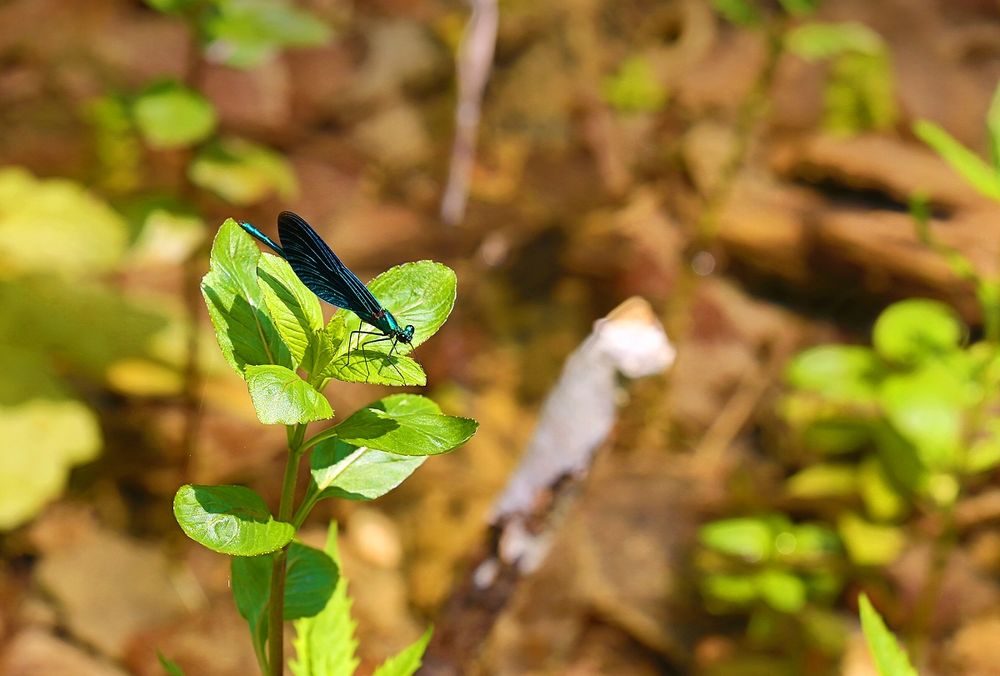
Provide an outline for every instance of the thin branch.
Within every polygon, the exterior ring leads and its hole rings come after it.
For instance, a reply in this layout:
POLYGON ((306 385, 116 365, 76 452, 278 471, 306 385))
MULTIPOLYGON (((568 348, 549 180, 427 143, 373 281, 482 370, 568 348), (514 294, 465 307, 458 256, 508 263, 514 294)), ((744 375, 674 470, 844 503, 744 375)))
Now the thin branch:
POLYGON ((496 0, 469 0, 472 12, 464 34, 457 61, 458 97, 455 116, 456 128, 451 157, 449 176, 441 203, 441 217, 447 225, 457 225, 463 220, 466 208, 471 172, 474 160, 483 93, 490 74, 496 42, 499 14, 496 0))

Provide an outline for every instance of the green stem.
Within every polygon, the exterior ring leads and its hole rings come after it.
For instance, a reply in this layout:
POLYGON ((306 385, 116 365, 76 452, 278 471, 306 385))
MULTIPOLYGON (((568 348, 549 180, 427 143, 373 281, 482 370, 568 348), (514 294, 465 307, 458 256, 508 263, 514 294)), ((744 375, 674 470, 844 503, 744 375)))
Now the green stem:
MULTIPOLYGON (((288 545, 273 555, 270 589, 268 636, 269 667, 268 672, 270 676, 282 676, 284 663, 283 644, 284 594, 288 545)), ((294 500, 297 483, 299 461, 302 456, 301 447, 307 425, 301 424, 293 427, 288 427, 289 449, 283 480, 278 515, 278 521, 290 522, 294 513, 294 500)))

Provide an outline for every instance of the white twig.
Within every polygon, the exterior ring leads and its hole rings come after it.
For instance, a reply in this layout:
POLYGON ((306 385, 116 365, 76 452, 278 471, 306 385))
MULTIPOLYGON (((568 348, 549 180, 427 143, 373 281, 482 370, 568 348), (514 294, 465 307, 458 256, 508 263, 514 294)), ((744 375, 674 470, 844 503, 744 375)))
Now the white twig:
POLYGON ((472 11, 457 57, 458 94, 455 117, 456 125, 448 181, 442 198, 441 215, 445 224, 456 225, 464 219, 481 110, 481 102, 492 64, 498 27, 498 13, 497 0, 469 0, 472 11))

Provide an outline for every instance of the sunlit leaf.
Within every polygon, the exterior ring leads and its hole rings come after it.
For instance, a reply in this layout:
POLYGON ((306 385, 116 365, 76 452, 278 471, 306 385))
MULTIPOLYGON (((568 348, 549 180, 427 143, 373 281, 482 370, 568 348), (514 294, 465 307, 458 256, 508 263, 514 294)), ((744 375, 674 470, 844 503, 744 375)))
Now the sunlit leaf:
POLYGON ((184 485, 178 490, 174 500, 174 515, 179 525, 190 538, 214 551, 235 556, 254 556, 275 551, 283 547, 291 541, 295 530, 292 524, 275 520, 261 497, 250 489, 240 486, 206 486, 184 485))
POLYGON ((875 457, 871 457, 864 460, 859 467, 858 476, 858 484, 861 496, 868 514, 876 520, 882 522, 895 520, 905 515, 909 509, 909 503, 892 483, 886 473, 884 465, 875 457))
POLYGON ((213 192, 234 205, 249 205, 275 195, 287 200, 293 197, 297 191, 297 181, 292 167, 282 155, 263 146, 242 139, 229 137, 213 143, 201 150, 189 167, 188 173, 191 180, 200 187, 213 192))
POLYGON ((113 209, 79 184, 65 179, 37 179, 25 170, 18 168, 0 168, 0 273, 33 271, 76 274, 102 272, 110 269, 120 261, 125 250, 128 236, 128 225, 113 209))
POLYGON ((357 448, 338 439, 330 439, 317 445, 313 450, 310 458, 312 478, 316 488, 323 498, 334 497, 357 500, 371 500, 382 496, 398 486, 407 478, 426 460, 426 456, 407 456, 363 447, 357 448))
POLYGON ((805 468, 788 478, 786 482, 786 490, 789 496, 799 498, 828 498, 850 496, 857 492, 857 474, 854 466, 845 464, 817 464, 805 468))
POLYGON ((655 112, 662 109, 667 99, 666 91, 648 59, 635 55, 624 62, 615 74, 605 79, 602 84, 602 94, 612 107, 625 112, 655 112))
POLYGON ((785 38, 785 46, 793 53, 805 59, 814 60, 827 59, 848 52, 855 52, 865 54, 878 54, 885 49, 885 44, 880 35, 864 24, 854 22, 832 23, 811 22, 792 28, 785 38))
POLYGON ((853 513, 844 513, 838 520, 838 530, 850 560, 857 565, 868 566, 885 566, 894 561, 902 550, 906 540, 903 531, 895 526, 875 524, 853 513))
POLYGON ((755 581, 759 596, 770 606, 779 612, 790 613, 796 613, 803 608, 807 600, 807 592, 805 584, 800 578, 790 572, 778 569, 768 568, 756 574, 755 581))
POLYGON ((428 628, 420 638, 396 655, 389 658, 373 672, 373 676, 412 676, 421 666, 422 658, 433 633, 432 628, 428 628))
POLYGON ((820 394, 831 399, 861 403, 875 399, 879 381, 884 377, 885 368, 878 356, 869 348, 849 345, 822 345, 805 350, 792 359, 786 371, 787 382, 793 387, 820 394))
POLYGON ((965 334, 965 328, 950 307, 937 301, 922 299, 910 299, 893 304, 881 313, 874 327, 872 340, 875 350, 885 359, 906 364, 914 363, 931 355, 938 355, 952 351, 959 347, 965 334))
POLYGON ((133 105, 133 113, 137 127, 148 144, 154 148, 167 149, 188 146, 206 139, 216 129, 217 115, 211 102, 199 93, 175 81, 161 81, 149 86, 139 94, 133 105))
POLYGON ((202 279, 202 290, 220 347, 228 363, 241 375, 247 365, 279 364, 288 367, 293 367, 291 356, 266 310, 263 295, 257 280, 257 267, 261 252, 251 237, 233 219, 228 219, 219 230, 212 247, 210 272, 202 279))
MULTIPOLYGON (((82 403, 69 399, 38 398, 15 404, 0 404, 0 436, 4 448, 0 455, 0 530, 11 529, 28 521, 46 504, 61 494, 66 483, 70 469, 75 465, 94 459, 100 450, 102 442, 98 422, 93 412, 82 403)), ((2 381, 10 377, 9 372, 5 372, 2 381)))
POLYGON ((913 127, 913 132, 939 155, 974 188, 986 197, 1000 201, 1000 173, 977 155, 963 145, 940 126, 928 120, 918 120, 913 127))
POLYGON ((773 551, 774 534, 770 525, 763 519, 751 517, 739 517, 714 521, 701 527, 699 531, 699 539, 705 546, 722 553, 754 562, 769 559, 773 551))
POLYGON ((758 598, 759 591, 752 574, 709 573, 701 576, 700 585, 702 592, 708 599, 734 606, 745 606, 750 604, 758 598))
POLYGON ((472 437, 478 427, 478 422, 467 418, 442 415, 436 405, 428 399, 417 395, 399 394, 384 398, 358 411, 335 427, 336 436, 346 443, 409 456, 437 455, 452 450, 472 437))
MULTIPOLYGON (((294 625, 296 634, 294 643, 296 658, 289 663, 294 676, 352 676, 359 662, 355 653, 357 646, 355 631, 356 623, 350 616, 351 600, 347 592, 347 579, 340 574, 333 592, 322 611, 314 616, 297 620, 294 625)), ((337 542, 337 528, 335 523, 331 523, 328 533, 325 552, 339 569, 340 565, 337 542)))
POLYGON ((912 372, 895 374, 886 379, 880 393, 880 400, 888 419, 901 435, 914 445, 923 464, 930 469, 948 469, 954 467, 959 457, 959 452, 964 442, 965 409, 970 404, 967 387, 952 370, 936 364, 932 364, 912 372))
POLYGON ((873 657, 880 676, 918 676, 917 672, 910 663, 906 653, 872 605, 865 594, 860 594, 859 599, 859 609, 863 632, 873 657))
POLYGON ((333 417, 333 410, 325 397, 308 383, 303 380, 293 371, 278 365, 250 365, 245 370, 246 381, 259 421, 265 424, 278 424, 291 425, 326 419, 333 417))
POLYGON ((215 10, 202 25, 209 42, 208 54, 213 59, 234 67, 251 68, 259 65, 274 57, 282 48, 321 45, 329 40, 331 33, 329 27, 315 16, 289 2, 282 0, 215 0, 215 10))
MULTIPOLYGON (((379 302, 404 326, 414 325, 414 337, 411 346, 397 345, 396 352, 413 350, 434 335, 447 319, 454 305, 456 294, 457 280, 454 272, 446 266, 432 261, 420 261, 396 266, 378 276, 367 285, 379 302)), ((358 350, 356 337, 351 346, 347 338, 340 343, 337 357, 328 370, 328 374, 338 379, 353 382, 367 381, 388 384, 402 384, 393 364, 403 373, 405 384, 424 384, 425 378, 419 365, 405 357, 398 359, 396 354, 386 363, 386 356, 392 348, 392 341, 371 342, 372 336, 362 336, 362 347, 358 350)), ((363 327, 360 318, 349 312, 337 312, 327 328, 334 336, 346 336, 363 327)), ((373 330, 365 324, 364 330, 373 330)))
POLYGON ((723 17, 727 20, 737 25, 744 26, 754 26, 761 22, 762 18, 756 7, 748 0, 711 0, 712 7, 723 17))
POLYGON ((291 353, 296 364, 302 363, 310 346, 317 342, 324 331, 324 321, 319 299, 305 287, 285 260, 277 256, 263 253, 258 264, 258 277, 264 300, 270 315, 281 337, 291 353))
POLYGON ((183 670, 180 666, 168 658, 159 651, 157 651, 157 657, 159 662, 169 676, 185 676, 183 670))

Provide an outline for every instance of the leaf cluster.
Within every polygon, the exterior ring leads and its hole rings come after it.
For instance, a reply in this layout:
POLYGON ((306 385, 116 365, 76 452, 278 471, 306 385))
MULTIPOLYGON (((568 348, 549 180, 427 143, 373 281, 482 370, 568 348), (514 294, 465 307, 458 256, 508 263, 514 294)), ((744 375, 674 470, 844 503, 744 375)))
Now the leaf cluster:
MULTIPOLYGON (((269 587, 274 557, 287 548, 284 618, 297 621, 299 656, 297 674, 352 673, 354 663, 348 600, 335 554, 335 531, 325 551, 292 540, 316 502, 330 497, 371 501, 397 487, 430 456, 448 452, 467 441, 477 429, 476 421, 444 414, 433 401, 417 394, 394 394, 381 399, 308 438, 307 424, 335 416, 323 390, 331 379, 398 385, 424 385, 425 375, 417 362, 407 355, 391 354, 387 345, 350 345, 350 332, 358 327, 358 318, 342 310, 325 324, 319 299, 304 286, 283 258, 261 252, 254 240, 231 218, 222 225, 212 247, 210 269, 202 281, 202 290, 224 360, 244 379, 260 423, 287 426, 291 468, 308 453, 311 481, 299 505, 274 517, 261 497, 243 486, 182 486, 175 497, 174 514, 187 536, 213 551, 233 556, 233 587, 240 613, 247 619, 262 669, 267 662, 269 587)), ((368 284, 386 308, 415 327, 414 347, 431 337, 447 319, 455 302, 456 278, 445 265, 424 261, 396 266, 368 284)), ((416 668, 428 635, 377 673, 409 674, 416 668)), ((282 505, 295 494, 284 487, 282 505)))

